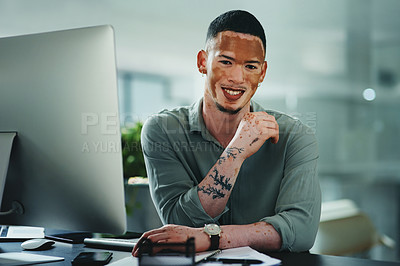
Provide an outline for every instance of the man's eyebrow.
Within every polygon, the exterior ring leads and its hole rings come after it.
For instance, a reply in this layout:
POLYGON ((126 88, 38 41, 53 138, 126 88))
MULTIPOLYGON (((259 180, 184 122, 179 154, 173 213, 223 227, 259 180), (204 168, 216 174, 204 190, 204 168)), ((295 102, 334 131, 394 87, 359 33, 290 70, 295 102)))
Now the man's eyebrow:
POLYGON ((234 61, 236 60, 232 57, 231 57, 224 55, 218 55, 218 57, 223 57, 230 60, 234 61))
MULTIPOLYGON (((223 55, 218 55, 218 57, 223 57, 230 60, 235 61, 236 61, 235 58, 225 55, 221 54, 223 55)), ((257 60, 248 60, 250 61, 246 61, 245 63, 256 64, 261 64, 261 62, 257 60)))
POLYGON ((261 64, 261 62, 257 60, 249 60, 251 61, 246 61, 246 63, 255 64, 253 63, 260 64, 261 64))

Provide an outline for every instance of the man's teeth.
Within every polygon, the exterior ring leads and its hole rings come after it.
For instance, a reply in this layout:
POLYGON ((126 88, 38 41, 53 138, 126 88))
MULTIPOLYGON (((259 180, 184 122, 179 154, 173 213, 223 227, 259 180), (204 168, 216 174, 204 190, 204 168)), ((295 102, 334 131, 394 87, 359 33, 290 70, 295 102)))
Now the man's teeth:
POLYGON ((235 91, 227 89, 224 89, 227 93, 233 96, 237 95, 243 92, 241 91, 235 91))

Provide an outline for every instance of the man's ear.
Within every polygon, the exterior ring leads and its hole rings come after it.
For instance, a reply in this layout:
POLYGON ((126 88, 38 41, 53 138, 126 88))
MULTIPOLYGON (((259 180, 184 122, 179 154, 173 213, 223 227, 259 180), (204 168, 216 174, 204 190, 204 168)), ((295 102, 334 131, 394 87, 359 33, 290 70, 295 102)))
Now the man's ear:
POLYGON ((262 71, 261 74, 260 78, 259 79, 259 83, 261 83, 264 79, 266 74, 267 68, 267 61, 263 61, 265 62, 263 63, 261 71, 262 71))
POLYGON ((207 53, 203 50, 202 50, 198 52, 197 57, 197 65, 199 72, 203 74, 207 74, 207 67, 206 69, 207 63, 207 53))

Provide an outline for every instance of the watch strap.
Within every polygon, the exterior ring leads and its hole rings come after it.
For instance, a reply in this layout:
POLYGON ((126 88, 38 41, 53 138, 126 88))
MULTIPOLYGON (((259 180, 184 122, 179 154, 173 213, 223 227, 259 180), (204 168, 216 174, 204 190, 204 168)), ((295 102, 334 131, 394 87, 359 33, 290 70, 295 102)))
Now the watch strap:
POLYGON ((210 251, 213 250, 217 250, 219 248, 220 236, 218 235, 210 235, 211 244, 209 249, 210 251))

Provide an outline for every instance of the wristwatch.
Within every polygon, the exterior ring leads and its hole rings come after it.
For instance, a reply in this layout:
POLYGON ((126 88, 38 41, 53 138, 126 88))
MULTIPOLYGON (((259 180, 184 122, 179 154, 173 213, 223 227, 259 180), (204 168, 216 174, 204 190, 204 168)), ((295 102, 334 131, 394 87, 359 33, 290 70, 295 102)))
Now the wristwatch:
POLYGON ((211 244, 209 250, 217 250, 219 247, 220 234, 222 230, 221 229, 217 224, 206 224, 204 228, 204 232, 209 235, 211 242, 211 244))

